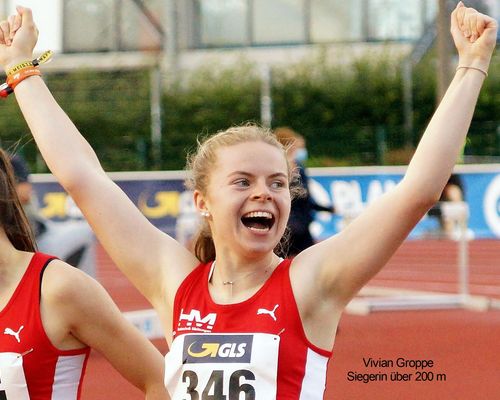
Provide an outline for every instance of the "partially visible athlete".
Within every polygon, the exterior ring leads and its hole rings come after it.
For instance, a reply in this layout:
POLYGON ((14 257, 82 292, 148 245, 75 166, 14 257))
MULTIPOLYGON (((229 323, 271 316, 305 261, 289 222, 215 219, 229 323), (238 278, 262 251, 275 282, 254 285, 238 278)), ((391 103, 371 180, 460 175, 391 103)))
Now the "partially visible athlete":
POLYGON ((0 148, 0 399, 15 400, 75 400, 80 399, 86 365, 91 348, 97 349, 127 379, 144 392, 149 400, 168 399, 163 383, 163 358, 156 348, 129 323, 125 319, 102 287, 94 280, 79 270, 53 257, 37 252, 33 236, 16 191, 12 168, 8 156, 0 148))

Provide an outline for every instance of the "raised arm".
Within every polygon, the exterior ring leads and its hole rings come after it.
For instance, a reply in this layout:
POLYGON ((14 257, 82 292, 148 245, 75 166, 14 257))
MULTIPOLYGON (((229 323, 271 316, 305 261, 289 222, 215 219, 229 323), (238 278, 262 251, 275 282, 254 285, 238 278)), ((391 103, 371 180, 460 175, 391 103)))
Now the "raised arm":
MULTIPOLYGON (((52 172, 78 205, 91 225, 99 240, 117 265, 150 302, 157 308, 166 306, 164 295, 171 301, 179 284, 186 275, 197 263, 195 257, 174 240, 157 229, 145 218, 123 192, 105 174, 93 150, 55 100, 42 80, 39 76, 32 76, 21 81, 15 88, 15 95, 40 151, 52 172), (175 260, 175 266, 170 260, 175 260)), ((0 63, 6 70, 26 60, 33 60, 32 52, 37 39, 38 31, 33 21, 31 12, 28 8, 17 7, 18 17, 0 24, 0 63), (10 44, 11 31, 17 29, 10 44)))
POLYGON ((436 202, 450 175, 466 137, 479 93, 487 71, 496 40, 497 24, 495 20, 459 3, 451 17, 451 30, 459 55, 459 67, 452 82, 429 124, 420 142, 403 180, 390 192, 371 205, 341 233, 305 251, 295 259, 292 271, 292 282, 299 282, 294 287, 304 312, 314 308, 314 304, 308 303, 309 299, 320 296, 339 310, 356 294, 359 289, 381 269, 429 208, 436 202))

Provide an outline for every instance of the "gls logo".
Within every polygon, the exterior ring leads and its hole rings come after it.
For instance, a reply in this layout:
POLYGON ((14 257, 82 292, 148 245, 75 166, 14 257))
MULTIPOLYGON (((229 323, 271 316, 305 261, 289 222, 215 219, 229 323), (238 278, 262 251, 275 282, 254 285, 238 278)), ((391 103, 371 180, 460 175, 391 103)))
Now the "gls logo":
POLYGON ((218 335, 213 334, 209 335, 190 335, 186 336, 184 342, 183 357, 184 363, 249 363, 251 359, 251 354, 253 339, 253 335, 218 335))
POLYGON ((184 331, 191 330, 189 331, 211 332, 215 324, 217 313, 210 313, 203 317, 202 318, 201 314, 199 310, 193 309, 187 314, 184 313, 184 309, 181 309, 178 325, 177 331, 184 331))
POLYGON ((213 358, 217 356, 222 357, 234 357, 238 358, 243 356, 245 353, 246 343, 226 343, 222 344, 218 343, 203 343, 201 346, 201 351, 197 352, 193 351, 193 347, 199 343, 195 342, 189 346, 188 350, 188 354, 193 357, 197 358, 206 357, 208 356, 213 358))

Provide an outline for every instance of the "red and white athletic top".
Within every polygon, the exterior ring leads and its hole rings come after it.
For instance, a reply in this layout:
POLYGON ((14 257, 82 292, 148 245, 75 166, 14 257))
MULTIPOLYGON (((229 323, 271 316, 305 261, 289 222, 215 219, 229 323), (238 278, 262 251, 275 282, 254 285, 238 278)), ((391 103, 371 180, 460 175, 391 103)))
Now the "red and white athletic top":
POLYGON ((81 385, 90 349, 86 348, 66 351, 57 349, 50 341, 45 332, 42 322, 40 310, 41 286, 43 272, 53 257, 40 253, 35 253, 26 271, 11 298, 0 314, 0 399, 15 400, 80 400, 81 385))
POLYGON ((246 301, 234 304, 222 305, 214 303, 209 293, 208 284, 213 263, 199 265, 182 283, 175 296, 173 323, 173 342, 166 357, 165 384, 173 399, 196 398, 206 398, 275 400, 322 399, 325 392, 327 364, 333 352, 316 347, 307 340, 292 290, 289 274, 291 260, 287 259, 281 262, 259 291, 246 301))

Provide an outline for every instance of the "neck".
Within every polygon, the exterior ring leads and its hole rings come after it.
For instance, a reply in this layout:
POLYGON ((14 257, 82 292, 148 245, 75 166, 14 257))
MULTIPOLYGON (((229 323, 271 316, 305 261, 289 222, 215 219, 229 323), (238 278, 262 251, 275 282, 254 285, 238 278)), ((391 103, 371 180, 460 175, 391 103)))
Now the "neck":
POLYGON ((6 234, 4 229, 0 227, 0 268, 8 267, 8 266, 13 264, 18 258, 22 252, 18 251, 12 244, 8 238, 6 234))
POLYGON ((14 247, 8 238, 4 230, 0 227, 0 304, 5 305, 17 286, 26 270, 33 253, 26 252, 18 250, 14 247))
POLYGON ((273 253, 264 258, 250 262, 241 263, 237 265, 233 264, 228 264, 226 260, 218 259, 214 261, 211 279, 211 282, 214 287, 219 287, 229 294, 229 298, 232 299, 234 290, 239 293, 253 289, 267 280, 281 260, 281 259, 273 253))

